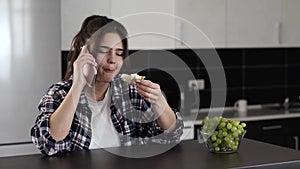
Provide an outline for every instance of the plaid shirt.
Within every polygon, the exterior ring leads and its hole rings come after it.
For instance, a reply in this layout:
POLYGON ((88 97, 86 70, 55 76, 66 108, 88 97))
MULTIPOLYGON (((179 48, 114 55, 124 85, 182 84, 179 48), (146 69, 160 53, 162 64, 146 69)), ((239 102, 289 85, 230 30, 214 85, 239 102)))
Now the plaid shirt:
MULTIPOLYGON (((110 107, 111 111, 111 120, 117 131, 121 142, 121 146, 139 145, 153 143, 163 144, 176 143, 180 143, 180 137, 182 134, 183 125, 182 118, 179 112, 173 109, 177 118, 175 128, 172 132, 164 130, 158 125, 154 114, 151 110, 151 105, 143 99, 141 97, 137 92, 135 86, 125 84, 118 75, 111 83, 112 93, 111 103, 110 107)), ((34 125, 31 130, 32 141, 43 154, 51 156, 60 152, 71 151, 78 149, 88 149, 91 141, 91 111, 89 108, 87 99, 83 91, 82 92, 73 120, 69 133, 64 140, 60 141, 54 140, 50 133, 49 119, 51 115, 60 105, 70 89, 73 81, 71 80, 62 81, 51 86, 41 100, 38 107, 40 113, 37 117, 34 125)))

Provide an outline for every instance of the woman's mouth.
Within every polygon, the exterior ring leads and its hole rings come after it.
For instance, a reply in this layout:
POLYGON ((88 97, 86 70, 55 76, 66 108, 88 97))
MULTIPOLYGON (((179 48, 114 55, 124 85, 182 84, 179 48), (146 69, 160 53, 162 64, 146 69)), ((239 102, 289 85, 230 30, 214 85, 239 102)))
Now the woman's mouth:
POLYGON ((109 73, 113 73, 115 70, 114 69, 104 68, 104 70, 103 68, 104 72, 109 73))

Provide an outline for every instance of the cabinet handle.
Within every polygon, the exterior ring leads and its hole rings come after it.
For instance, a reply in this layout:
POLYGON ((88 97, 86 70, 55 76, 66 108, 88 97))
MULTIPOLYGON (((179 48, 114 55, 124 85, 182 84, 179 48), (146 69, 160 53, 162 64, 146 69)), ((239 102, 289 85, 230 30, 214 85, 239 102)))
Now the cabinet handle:
POLYGON ((281 39, 281 31, 282 27, 281 29, 282 25, 280 22, 277 22, 276 26, 277 34, 277 44, 280 45, 282 40, 281 39))
POLYGON ((270 130, 281 129, 282 127, 282 125, 275 125, 271 126, 266 126, 262 127, 262 130, 270 130))
POLYGON ((295 142, 295 149, 298 150, 299 150, 299 141, 298 136, 294 136, 293 138, 295 142))
POLYGON ((183 32, 182 31, 183 23, 179 21, 177 22, 176 23, 176 28, 175 33, 177 37, 175 38, 177 38, 176 41, 176 47, 182 47, 184 45, 182 41, 182 36, 183 38, 182 34, 183 32))

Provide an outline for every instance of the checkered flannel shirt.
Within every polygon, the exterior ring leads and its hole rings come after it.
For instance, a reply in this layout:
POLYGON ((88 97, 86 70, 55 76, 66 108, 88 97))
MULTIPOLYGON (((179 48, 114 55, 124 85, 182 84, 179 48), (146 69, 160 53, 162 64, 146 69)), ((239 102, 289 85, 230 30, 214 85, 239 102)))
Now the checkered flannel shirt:
MULTIPOLYGON (((175 129, 172 131, 163 130, 157 123, 154 113, 150 111, 152 106, 147 102, 138 94, 134 85, 128 85, 121 81, 120 74, 111 82, 112 94, 111 103, 110 107, 111 111, 111 120, 118 133, 120 140, 122 146, 138 145, 156 143, 160 144, 179 143, 182 134, 183 124, 182 118, 180 114, 177 110, 173 109, 176 116, 176 122, 175 129)), ((60 105, 70 89, 73 81, 71 80, 61 81, 51 86, 41 100, 38 106, 38 109, 40 113, 37 117, 34 125, 31 130, 32 141, 41 152, 43 154, 49 156, 59 153, 79 149, 88 149, 91 141, 91 111, 89 108, 87 99, 83 91, 82 92, 73 120, 69 133, 62 141, 57 141, 51 136, 50 132, 49 119, 51 115, 60 105)))

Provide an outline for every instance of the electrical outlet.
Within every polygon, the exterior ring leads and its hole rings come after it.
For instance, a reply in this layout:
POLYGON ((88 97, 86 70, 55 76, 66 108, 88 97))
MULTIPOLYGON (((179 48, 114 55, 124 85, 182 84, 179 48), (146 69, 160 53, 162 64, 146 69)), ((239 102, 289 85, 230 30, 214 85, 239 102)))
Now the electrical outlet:
POLYGON ((205 89, 205 83, 204 79, 193 79, 195 80, 190 80, 188 81, 188 85, 190 90, 201 90, 205 89))

